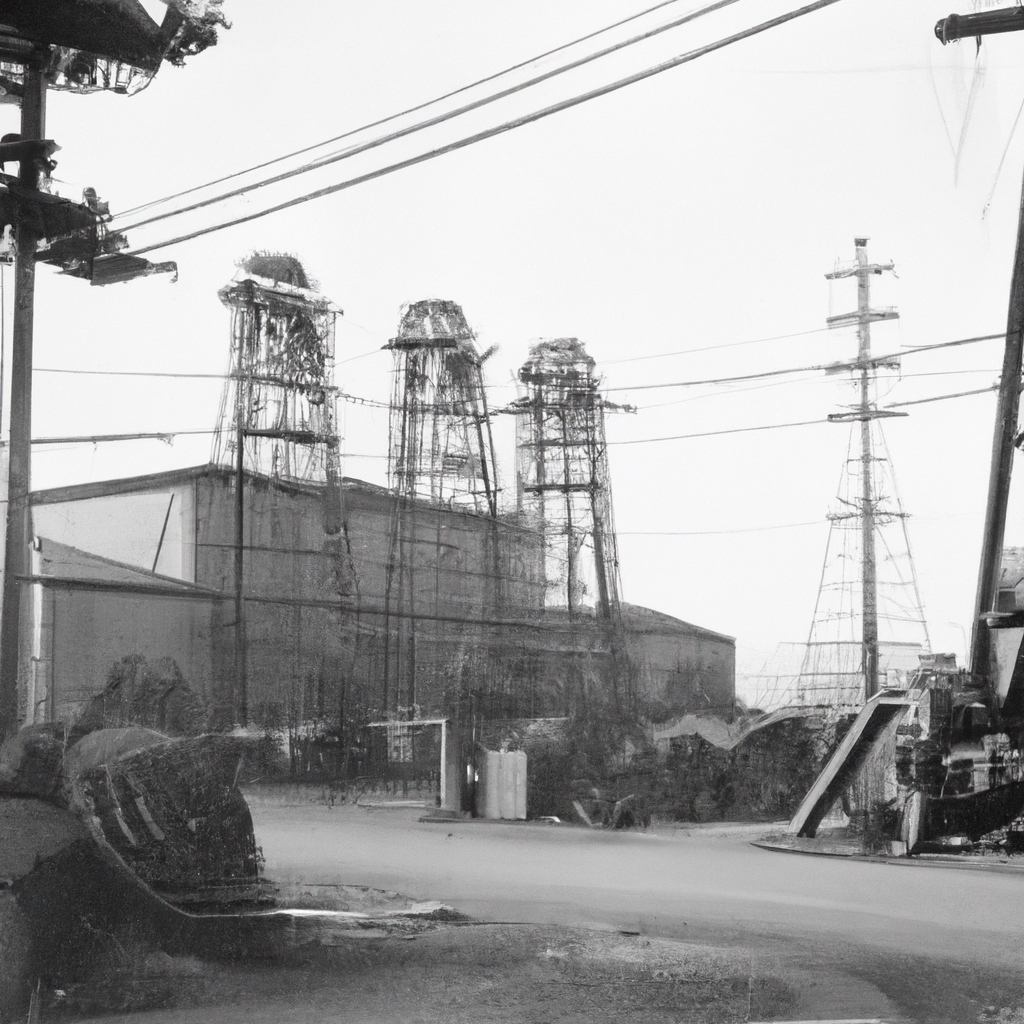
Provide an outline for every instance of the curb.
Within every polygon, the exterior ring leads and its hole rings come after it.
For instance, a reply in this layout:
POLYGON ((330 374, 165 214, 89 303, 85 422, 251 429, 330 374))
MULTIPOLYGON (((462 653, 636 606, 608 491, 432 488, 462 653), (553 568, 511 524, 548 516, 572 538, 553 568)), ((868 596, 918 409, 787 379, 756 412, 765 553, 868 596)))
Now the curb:
POLYGON ((990 871, 1000 873, 1024 873, 1024 863, 968 861, 954 855, 934 854, 921 854, 905 857, 891 857, 835 851, 802 849, 753 841, 749 845, 772 852, 818 857, 824 857, 895 866, 909 866, 990 871))

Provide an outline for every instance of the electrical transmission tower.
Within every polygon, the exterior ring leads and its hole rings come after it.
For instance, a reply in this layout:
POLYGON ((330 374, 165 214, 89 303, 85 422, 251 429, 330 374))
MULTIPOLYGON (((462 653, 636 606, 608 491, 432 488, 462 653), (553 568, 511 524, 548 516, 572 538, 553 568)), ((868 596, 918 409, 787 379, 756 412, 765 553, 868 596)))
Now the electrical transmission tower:
MULTIPOLYGON (((388 475, 395 502, 390 527, 389 553, 385 576, 383 673, 385 681, 383 711, 402 719, 417 717, 417 655, 417 602, 432 602, 431 611, 437 615, 442 568, 443 528, 440 513, 441 508, 484 516, 485 576, 481 590, 485 611, 494 611, 500 601, 500 574, 498 565, 496 464, 482 371, 488 353, 478 353, 475 336, 458 304, 447 300, 424 300, 404 306, 397 335, 387 346, 394 354, 394 392, 391 411, 388 475), (435 547, 435 556, 419 565, 418 549, 427 543, 435 547)), ((452 625, 443 639, 453 664, 465 631, 452 625)), ((429 642, 439 643, 436 626, 429 642)), ((461 593, 457 600, 471 599, 461 593)))
POLYGON ((601 619, 617 621, 619 614, 619 567, 605 435, 605 411, 625 408, 605 401, 598 392, 600 378, 594 374, 595 363, 576 338, 564 338, 536 343, 518 375, 527 393, 516 401, 518 511, 542 533, 541 572, 544 606, 578 611, 592 603, 601 619))
MULTIPOLYGON (((885 671, 915 667, 916 655, 930 648, 906 527, 907 516, 902 509, 880 419, 897 414, 878 409, 875 398, 877 371, 882 362, 871 357, 871 323, 899 318, 894 308, 873 309, 870 304, 870 277, 893 269, 893 265, 869 263, 865 238, 855 239, 856 261, 825 276, 830 280, 856 277, 858 290, 857 311, 827 318, 829 327, 857 326, 859 355, 853 372, 859 400, 850 411, 831 415, 828 419, 853 425, 835 510, 829 514, 830 529, 820 587, 797 687, 799 702, 818 705, 858 706, 878 692, 885 671)), ((891 360, 885 366, 899 368, 891 360)))

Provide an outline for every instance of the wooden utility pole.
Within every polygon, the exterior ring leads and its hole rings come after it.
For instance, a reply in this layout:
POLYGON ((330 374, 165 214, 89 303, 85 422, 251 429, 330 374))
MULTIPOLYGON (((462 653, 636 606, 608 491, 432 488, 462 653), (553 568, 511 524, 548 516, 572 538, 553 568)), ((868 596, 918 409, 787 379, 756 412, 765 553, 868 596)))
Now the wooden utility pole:
MULTIPOLYGON (((246 633, 244 585, 245 518, 244 463, 244 451, 245 431, 242 416, 242 400, 239 396, 237 403, 239 415, 237 421, 235 484, 235 516, 234 575, 235 593, 234 597, 235 619, 234 650, 235 672, 235 697, 233 710, 238 724, 246 725, 248 718, 247 640, 246 633)), ((240 376, 237 385, 240 397, 243 384, 240 376)))
MULTIPOLYGON (((0 614, 0 740, 13 733, 19 727, 19 671, 23 590, 28 575, 31 540, 30 491, 31 406, 35 267, 41 237, 55 238, 90 230, 96 246, 95 230, 101 216, 98 210, 50 196, 43 205, 38 194, 41 172, 55 166, 48 160, 54 145, 44 141, 47 68, 75 66, 63 86, 76 91, 109 90, 130 93, 152 78, 164 61, 179 62, 186 50, 189 56, 216 42, 215 25, 227 25, 219 11, 184 12, 170 3, 159 25, 137 0, 118 0, 117 5, 101 0, 8 0, 0 14, 0 60, 5 66, 5 88, 22 79, 20 142, 0 143, 5 159, 20 161, 19 182, 9 186, 5 225, 13 225, 16 245, 14 317, 12 335, 10 423, 7 475, 6 545, 0 614), (56 222, 46 216, 55 203, 59 208, 56 222), (200 29, 199 36, 182 28, 200 29)), ((157 269, 147 261, 95 249, 90 258, 73 273, 96 284, 124 281, 157 269)), ((51 252, 49 261, 63 266, 63 259, 51 252)))
POLYGON ((867 238, 855 238, 855 266, 825 274, 829 280, 856 276, 858 288, 857 312, 827 318, 828 326, 835 327, 856 324, 858 333, 859 403, 855 413, 831 416, 830 420, 856 420, 860 422, 861 493, 860 497, 862 606, 862 666, 864 677, 864 699, 868 700, 879 691, 879 655, 875 534, 876 526, 876 498, 874 484, 874 456, 870 422, 882 415, 873 402, 871 387, 874 377, 875 364, 871 358, 870 324, 875 320, 898 319, 898 313, 891 309, 872 310, 870 303, 870 276, 893 268, 893 264, 879 265, 871 264, 867 258, 867 238))
MULTIPOLYGON (((20 630, 23 578, 28 575, 31 540, 30 493, 31 415, 35 269, 39 234, 32 217, 21 215, 15 228, 15 289, 12 340, 5 563, 0 612, 0 738, 13 734, 18 729, 20 630)), ((21 109, 21 141, 44 139, 46 84, 38 57, 33 55, 24 63, 24 92, 21 109)), ((23 160, 20 165, 20 185, 30 189, 38 189, 40 170, 32 160, 23 160)))
POLYGON ((980 566, 975 603, 969 668, 972 674, 987 676, 989 672, 989 632, 982 616, 995 608, 998 590, 1013 458, 1017 434, 1022 366, 1022 332, 1024 328, 1024 186, 1022 186, 1015 257, 1012 276, 1004 352, 996 412, 980 566))
MULTIPOLYGON (((1024 320, 1024 186, 1022 186, 1014 263, 1011 281, 1004 354, 996 412, 982 547, 972 629, 969 669, 972 674, 984 677, 990 676, 990 642, 989 629, 982 617, 996 608, 1014 451, 1017 437, 1022 367, 1024 320)), ((1024 30, 1024 10, 1014 8, 967 15, 951 15, 935 24, 935 35, 944 44, 964 38, 977 38, 979 42, 983 35, 1024 30)))

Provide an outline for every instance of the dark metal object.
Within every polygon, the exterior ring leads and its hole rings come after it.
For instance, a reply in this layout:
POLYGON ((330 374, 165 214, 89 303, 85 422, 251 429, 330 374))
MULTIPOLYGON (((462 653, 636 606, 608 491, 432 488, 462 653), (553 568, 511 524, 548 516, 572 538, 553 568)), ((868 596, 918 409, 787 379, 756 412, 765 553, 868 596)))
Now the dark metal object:
POLYGON ((921 839, 930 839, 943 836, 966 835, 975 841, 985 834, 1004 827, 1018 817, 1024 808, 1024 782, 1009 783, 978 792, 963 795, 928 799, 925 804, 925 822, 921 839))
MULTIPOLYGON (((51 240, 60 239, 93 229, 97 223, 96 215, 86 206, 74 202, 13 183, 8 183, 6 191, 0 191, 0 228, 24 222, 36 237, 51 240)), ((56 255, 56 247, 52 246, 43 252, 36 254, 36 258, 48 262, 56 255)))
POLYGON ((35 164, 35 173, 50 173, 56 166, 56 162, 51 159, 53 152, 60 148, 53 140, 43 139, 31 139, 23 140, 17 135, 5 136, 0 141, 0 170, 9 162, 14 162, 35 164))
POLYGON ((1011 10, 1002 10, 963 15, 952 14, 936 23, 935 35, 944 44, 964 38, 980 37, 986 35, 1024 30, 1024 8, 1015 8, 1011 10))
POLYGON ((172 38, 185 19, 180 12, 169 4, 161 25, 152 20, 138 0, 49 0, 45 4, 35 0, 5 0, 2 17, 4 24, 15 29, 28 40, 84 51, 151 71, 156 71, 172 38))
POLYGON ((176 281, 178 269, 175 262, 152 263, 144 258, 125 254, 113 253, 96 256, 91 262, 91 273, 87 275, 68 271, 76 276, 88 276, 91 285, 100 286, 115 283, 124 283, 140 277, 163 273, 171 273, 176 281))

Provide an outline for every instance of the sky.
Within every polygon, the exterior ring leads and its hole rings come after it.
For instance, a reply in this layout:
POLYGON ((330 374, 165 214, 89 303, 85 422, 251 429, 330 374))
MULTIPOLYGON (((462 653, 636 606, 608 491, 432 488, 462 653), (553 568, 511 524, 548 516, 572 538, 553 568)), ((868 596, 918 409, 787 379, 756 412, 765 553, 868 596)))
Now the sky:
MULTIPOLYGON (((33 432, 37 438, 210 429, 215 425, 221 381, 151 374, 223 374, 228 367, 229 319, 216 294, 253 250, 293 252, 339 307, 336 384, 351 395, 387 402, 392 386, 390 354, 380 350, 395 333, 403 302, 442 297, 460 303, 483 348, 498 347, 486 364, 492 407, 515 398, 514 374, 538 338, 579 337, 596 360, 610 400, 638 407, 609 417, 607 429, 624 598, 736 638, 739 673, 754 674, 780 643, 807 639, 822 570, 831 510, 846 464, 849 427, 825 419, 857 399, 846 376, 816 371, 733 384, 661 386, 853 359, 855 332, 825 329, 826 316, 855 309, 856 285, 823 276, 854 255, 854 237, 868 237, 871 260, 895 263, 895 273, 872 278, 874 304, 898 307, 900 320, 874 325, 876 353, 1003 332, 1024 165, 1022 36, 1012 34, 942 46, 932 31, 953 0, 840 0, 829 7, 525 126, 271 215, 148 252, 150 260, 176 260, 180 272, 97 289, 43 267, 37 277, 33 432), (802 421, 811 425, 723 433, 802 421)), ((224 1, 231 25, 214 48, 160 74, 137 96, 49 94, 46 133, 61 145, 53 188, 72 199, 92 185, 116 214, 341 135, 455 90, 654 6, 655 0, 431 0, 224 1)), ((995 403, 990 393, 906 407, 883 425, 904 508, 933 649, 963 655, 974 602, 995 403)), ((215 206, 127 231, 132 248, 141 249, 388 166, 608 83, 795 8, 798 0, 741 1, 443 124, 215 206)), ((35 446, 34 487, 154 472, 208 461, 211 437, 183 434, 174 440, 35 446)), ((1003 342, 996 340, 907 355, 880 383, 880 403, 906 402, 991 386, 998 378, 1003 342)), ((346 475, 383 484, 386 478, 387 412, 347 402, 342 407, 346 475)), ((509 76, 510 83, 698 9, 681 0, 509 76)), ((513 424, 499 416, 495 429, 501 484, 514 493, 513 424)), ((1024 545, 1024 505, 1015 488, 1006 543, 1024 545)), ((17 108, 0 105, 0 131, 17 130, 17 108)), ((4 268, 5 321, 9 329, 12 273, 4 268)), ((347 145, 381 134, 379 128, 352 135, 347 145)), ((960 14, 993 0, 961 0, 960 14)))

